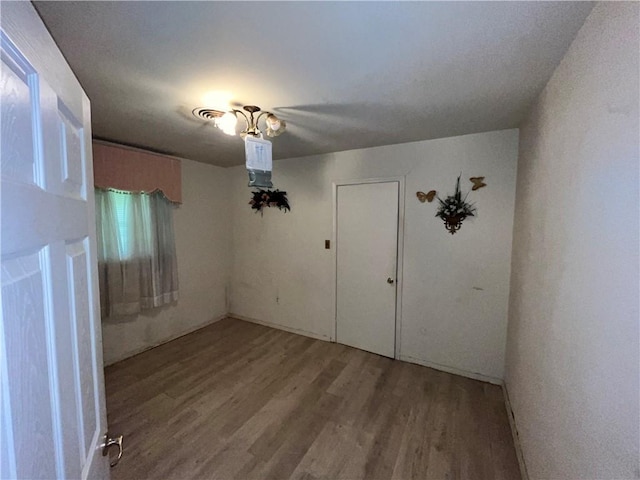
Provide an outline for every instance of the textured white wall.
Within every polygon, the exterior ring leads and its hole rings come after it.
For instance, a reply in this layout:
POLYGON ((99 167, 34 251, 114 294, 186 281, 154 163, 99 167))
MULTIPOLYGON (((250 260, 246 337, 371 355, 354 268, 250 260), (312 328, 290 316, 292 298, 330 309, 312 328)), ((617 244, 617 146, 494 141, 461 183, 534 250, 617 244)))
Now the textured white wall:
POLYGON ((599 3, 591 13, 521 129, 508 338, 506 382, 530 479, 639 479, 639 283, 638 279, 639 153, 639 3, 599 3))
POLYGON ((274 181, 277 188, 287 191, 293 210, 287 213, 268 208, 262 217, 251 210, 248 204, 251 189, 247 188, 244 166, 231 169, 231 206, 233 221, 233 261, 231 281, 231 313, 325 339, 333 337, 335 321, 335 268, 333 250, 324 250, 324 240, 332 238, 333 220, 332 181, 406 176, 404 260, 404 286, 402 294, 401 355, 408 360, 495 381, 503 377, 518 139, 517 129, 351 151, 274 162, 274 181), (477 203, 479 217, 465 221, 460 232, 450 235, 435 216, 436 204, 419 203, 414 193, 434 189, 443 194, 453 191, 455 180, 463 172, 462 188, 469 190, 469 176, 486 176, 487 187, 471 194, 469 198, 477 203))
POLYGON ((178 303, 147 311, 135 316, 103 319, 103 347, 105 364, 109 364, 179 336, 220 318, 227 313, 227 290, 230 262, 230 219, 228 205, 228 171, 222 168, 182 159, 183 203, 174 213, 180 296, 178 303))

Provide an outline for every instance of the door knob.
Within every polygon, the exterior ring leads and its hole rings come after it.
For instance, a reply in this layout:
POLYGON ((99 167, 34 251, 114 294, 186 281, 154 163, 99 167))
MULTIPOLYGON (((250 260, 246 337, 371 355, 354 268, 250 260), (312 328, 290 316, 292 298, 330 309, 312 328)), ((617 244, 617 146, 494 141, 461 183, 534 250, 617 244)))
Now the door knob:
POLYGON ((388 277, 387 282, 389 284, 393 284, 394 282, 394 280, 390 277, 388 277))
POLYGON ((123 435, 119 435, 111 438, 107 432, 104 437, 104 441, 102 445, 102 455, 107 457, 110 447, 118 445, 118 454, 116 458, 113 462, 109 462, 111 467, 115 467, 119 462, 123 454, 123 435))

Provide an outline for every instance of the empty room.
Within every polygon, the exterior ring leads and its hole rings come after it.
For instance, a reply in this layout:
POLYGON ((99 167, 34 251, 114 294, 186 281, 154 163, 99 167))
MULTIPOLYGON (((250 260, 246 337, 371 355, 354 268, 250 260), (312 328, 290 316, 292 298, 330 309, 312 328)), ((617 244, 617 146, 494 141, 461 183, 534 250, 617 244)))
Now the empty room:
POLYGON ((1 114, 0 479, 437 480, 445 479, 640 480, 640 2, 391 2, 1 1, 1 114))

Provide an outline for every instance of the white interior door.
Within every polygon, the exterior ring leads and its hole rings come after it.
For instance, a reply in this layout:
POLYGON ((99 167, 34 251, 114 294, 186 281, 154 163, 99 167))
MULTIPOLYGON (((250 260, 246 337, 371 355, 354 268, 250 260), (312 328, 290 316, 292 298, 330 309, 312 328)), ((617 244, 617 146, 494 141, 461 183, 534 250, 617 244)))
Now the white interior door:
POLYGON ((41 478, 109 478, 108 459, 102 456, 100 447, 106 430, 106 421, 97 274, 89 101, 31 4, 27 2, 3 2, 1 28, 1 215, 0 422, 0 478, 36 479, 41 478))
POLYGON ((396 294, 399 182, 388 182, 337 186, 337 215, 336 230, 337 280, 336 341, 341 343, 389 357, 394 357, 395 349, 396 314, 396 294))

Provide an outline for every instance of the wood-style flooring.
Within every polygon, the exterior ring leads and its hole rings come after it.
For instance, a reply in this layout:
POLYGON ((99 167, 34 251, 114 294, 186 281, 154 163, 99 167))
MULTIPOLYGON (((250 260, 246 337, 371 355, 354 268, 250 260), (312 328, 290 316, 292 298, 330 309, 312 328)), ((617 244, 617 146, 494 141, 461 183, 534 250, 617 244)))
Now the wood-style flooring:
POLYGON ((105 369, 108 418, 111 434, 124 433, 124 455, 119 465, 111 471, 112 479, 306 479, 368 479, 520 479, 520 475, 501 390, 497 386, 390 359, 334 343, 325 342, 234 319, 224 320, 105 369))

